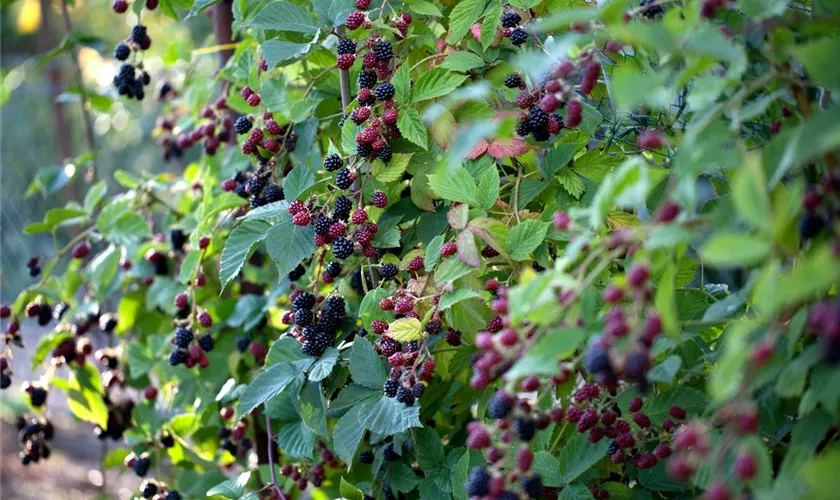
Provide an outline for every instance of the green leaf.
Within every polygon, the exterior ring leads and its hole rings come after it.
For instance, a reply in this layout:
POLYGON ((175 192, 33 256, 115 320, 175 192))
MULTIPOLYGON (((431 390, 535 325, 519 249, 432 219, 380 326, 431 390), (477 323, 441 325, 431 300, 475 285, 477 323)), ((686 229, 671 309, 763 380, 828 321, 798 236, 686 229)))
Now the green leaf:
MULTIPOLYGON (((826 87, 832 89, 840 89, 840 73, 836 64, 830 58, 829 54, 837 52, 840 48, 840 44, 837 39, 830 37, 816 39, 808 43, 796 46, 791 49, 793 56, 804 65, 809 75, 813 80, 816 85, 826 87)), ((785 4, 788 2, 780 2, 785 4)))
POLYGON ((479 178, 477 189, 477 197, 480 207, 488 210, 494 206, 499 197, 500 183, 500 178, 497 170, 493 164, 493 168, 490 169, 479 178))
POLYGON ((130 450, 123 448, 117 448, 110 451, 105 457, 102 462, 102 466, 105 468, 124 467, 123 463, 126 457, 131 453, 130 450))
MULTIPOLYGON (((348 482, 341 476, 339 492, 342 498, 346 500, 364 500, 364 495, 362 491, 352 484, 348 482)), ((352 463, 352 455, 350 460, 343 460, 348 464, 352 463)))
POLYGON ((706 243, 700 252, 705 264, 715 267, 749 267, 764 261, 773 249, 770 242, 759 237, 742 233, 721 232, 713 235, 706 243))
POLYGON ((733 201, 736 208, 742 217, 756 227, 770 233, 773 226, 773 216, 767 189, 767 184, 764 174, 757 156, 751 155, 744 164, 735 173, 731 184, 733 201))
POLYGON ((29 235, 52 231, 52 227, 48 224, 44 222, 36 222, 26 225, 22 230, 23 234, 29 235))
POLYGON ((428 477, 430 471, 441 469, 446 466, 446 461, 445 454, 440 435, 434 429, 427 427, 411 430, 412 439, 415 444, 415 451, 417 462, 421 469, 425 471, 428 477))
POLYGON ((447 95, 457 88, 467 79, 466 75, 458 74, 440 67, 436 67, 431 70, 424 73, 416 80, 411 92, 412 102, 420 102, 447 95))
POLYGON ((443 15, 439 8, 433 3, 426 0, 413 0, 406 5, 411 11, 417 14, 435 17, 442 17, 443 15))
POLYGON ((345 120, 341 132, 341 147, 345 155, 355 154, 355 138, 360 128, 351 120, 345 120))
POLYGON ((585 484, 573 483, 563 488, 558 496, 558 500, 595 500, 590 490, 585 484))
POLYGON ((455 258, 451 258, 444 261, 438 268, 435 274, 435 282, 440 284, 454 281, 468 274, 475 269, 471 266, 455 258))
POLYGON ((502 7, 501 2, 496 2, 494 1, 487 5, 483 15, 483 19, 480 32, 480 38, 482 49, 486 51, 493 42, 497 33, 497 29, 500 23, 502 15, 502 7))
POLYGON ((348 466, 353 463, 358 446, 365 432, 364 420, 369 404, 366 400, 365 402, 354 406, 338 420, 333 430, 334 449, 336 453, 348 466))
POLYGON ((257 29, 288 31, 311 34, 318 32, 318 23, 305 11, 296 5, 283 1, 268 3, 258 14, 243 25, 245 26, 257 29))
MULTIPOLYGON (((403 107, 399 112, 397 126, 403 137, 407 140, 425 149, 428 147, 428 132, 423 122, 419 112, 415 109, 411 107, 403 107)), ((353 139, 355 142, 355 133, 353 139)))
POLYGON ((485 0, 462 0, 453 8, 449 15, 449 30, 447 40, 448 44, 455 44, 461 40, 464 36, 477 21, 484 11, 487 1, 485 0))
POLYGON ((253 246, 265 239, 270 226, 263 221, 249 220, 244 222, 232 231, 226 243, 221 256, 219 274, 221 285, 221 292, 225 289, 228 283, 238 274, 252 250, 253 246))
POLYGON ((382 395, 379 400, 375 401, 364 415, 364 424, 365 428, 375 431, 380 434, 386 436, 401 433, 413 427, 423 427, 419 419, 419 405, 408 407, 392 398, 382 395))
POLYGON ((89 188, 85 196, 83 204, 84 210, 89 213, 92 213, 103 198, 107 191, 107 185, 104 180, 101 180, 89 188))
POLYGON ((32 372, 36 372, 41 364, 52 351, 66 340, 74 337, 73 334, 68 332, 51 332, 40 337, 31 360, 32 372))
POLYGON ((199 250, 191 250, 186 256, 181 264, 178 281, 184 285, 189 285, 200 263, 201 251, 199 250))
POLYGON ((321 383, 311 381, 307 382, 300 393, 299 402, 300 407, 299 412, 302 420, 309 429, 319 435, 327 437, 326 409, 321 387, 321 383))
POLYGON ((279 394, 294 380, 300 376, 300 370, 297 366, 290 363, 279 363, 272 366, 261 373, 249 384, 240 397, 237 409, 237 419, 249 414, 258 406, 262 404, 269 399, 279 394))
POLYGON ((705 409, 708 404, 709 400, 708 396, 703 392, 688 386, 679 386, 659 394, 655 397, 650 399, 644 408, 645 413, 650 417, 652 421, 658 424, 669 418, 669 410, 671 406, 679 406, 686 410, 687 414, 690 416, 701 414, 705 409))
POLYGON ((401 179, 403 174, 408 166, 413 153, 394 153, 391 159, 386 165, 381 159, 376 159, 373 164, 372 172, 375 179, 382 183, 390 183, 401 179))
POLYGON ((312 0, 314 11, 319 20, 328 23, 328 27, 335 27, 344 24, 348 15, 355 9, 354 4, 354 0, 312 0))
POLYGON ((377 354, 370 343, 364 338, 356 337, 351 348, 350 361, 350 372, 355 384, 374 389, 381 389, 387 379, 387 375, 377 354))
POLYGON ((395 94, 394 99, 398 102, 407 102, 410 96, 411 89, 410 84, 409 65, 402 64, 394 73, 391 82, 395 89, 395 94))
POLYGON ((507 239, 509 232, 508 228, 501 221, 490 218, 476 218, 469 222, 467 229, 482 240, 488 245, 507 258, 508 254, 505 243, 507 239))
POLYGON ((467 72, 472 69, 483 66, 485 63, 481 57, 471 52, 465 51, 457 51, 447 55, 441 67, 453 71, 467 72))
POLYGON ((286 220, 268 230, 265 238, 266 242, 266 250, 274 262, 281 277, 285 280, 287 274, 299 265, 303 261, 313 255, 316 248, 313 240, 315 231, 311 225, 303 227, 294 225, 291 219, 286 220))
POLYGON ((655 295, 654 300, 662 321, 662 327, 665 334, 675 338, 679 336, 676 303, 674 292, 674 282, 676 272, 674 264, 669 263, 659 282, 655 295))
POLYGON ((615 172, 611 172, 600 185, 590 208, 590 225, 596 229, 600 228, 612 205, 617 205, 621 207, 639 207, 643 205, 650 191, 661 179, 667 173, 663 170, 651 168, 639 157, 634 157, 624 162, 615 172))
POLYGON ((207 491, 207 496, 212 496, 216 495, 231 499, 238 499, 244 494, 245 488, 251 476, 251 472, 248 471, 241 474, 235 478, 231 478, 218 484, 207 491))
POLYGON ((293 457, 302 458, 311 458, 313 453, 313 449, 317 439, 317 434, 313 432, 306 426, 302 420, 298 420, 287 424, 281 429, 277 436, 277 442, 279 447, 287 454, 293 457))
POLYGON ((73 224, 78 223, 87 217, 88 213, 85 210, 77 208, 55 208, 47 211, 44 220, 52 229, 64 224, 73 224))
POLYGON ((393 313, 386 311, 382 311, 379 306, 379 302, 390 295, 387 291, 381 288, 376 288, 365 295, 359 307, 359 316, 362 321, 365 328, 370 332, 370 323, 374 320, 392 321, 393 317, 393 313))
POLYGON ((107 249, 102 252, 92 259, 88 265, 85 274, 88 278, 93 286, 97 299, 104 300, 107 292, 111 286, 117 274, 119 268, 120 256, 119 250, 113 245, 109 245, 107 249))
POLYGON ((539 452, 535 454, 533 469, 541 475, 545 486, 556 487, 566 485, 584 473, 604 456, 609 446, 608 440, 602 440, 596 444, 589 443, 586 434, 575 434, 562 448, 557 458, 546 452, 539 452))
POLYGON ((586 187, 583 181, 575 172, 570 169, 563 169, 555 176, 558 181, 568 193, 576 199, 580 199, 586 188, 586 187))
POLYGON ((430 174, 428 177, 430 187, 438 196, 446 200, 466 203, 472 206, 479 206, 478 195, 478 188, 475 181, 466 169, 462 168, 448 169, 436 174, 430 174))
POLYGON ((564 168, 577 152, 583 145, 579 143, 561 143, 556 145, 553 149, 549 150, 539 165, 540 170, 545 178, 549 179, 564 168))
POLYGON ((401 318, 390 324, 387 334, 389 337, 400 342, 407 342, 422 339, 422 326, 420 321, 415 318, 401 318))
POLYGON ((293 363, 309 357, 302 353, 301 343, 295 339, 286 337, 278 340, 272 344, 266 357, 266 366, 270 366, 279 363, 293 363))
POLYGON ((438 308, 440 311, 444 311, 450 308, 457 303, 473 298, 487 299, 486 294, 467 288, 458 288, 454 290, 446 292, 441 296, 438 308))
MULTIPOLYGON (((294 60, 306 54, 312 47, 312 43, 296 43, 285 41, 272 39, 263 43, 261 47, 264 59, 266 60, 269 70, 275 68, 278 64, 294 60)), ((318 40, 316 36, 313 42, 318 40)))
POLYGON ((566 358, 573 354, 574 352, 586 337, 586 331, 579 328, 553 328, 547 332, 539 340, 529 351, 528 355, 538 357, 550 358, 555 361, 566 358))
POLYGON ((430 241, 426 248, 424 260, 425 268, 426 272, 431 272, 438 262, 441 256, 440 251, 444 242, 444 235, 438 235, 430 241))
POLYGON ((102 429, 107 428, 108 418, 108 409, 103 400, 103 391, 99 373, 91 364, 87 363, 82 366, 71 371, 66 391, 70 410, 79 419, 99 425, 102 429))
POLYGON ((338 360, 339 353, 337 349, 329 346, 324 352, 320 358, 312 364, 307 378, 311 381, 319 381, 328 377, 331 373, 338 360))
POLYGON ((511 259, 517 261, 521 261, 529 259, 531 254, 544 240, 548 229, 548 223, 536 220, 526 220, 513 227, 508 234, 506 240, 506 247, 511 259))
POLYGON ((313 171, 304 165, 299 165, 292 169, 283 181, 283 188, 285 196, 287 200, 297 200, 301 194, 315 183, 315 179, 313 171))
POLYGON ((682 365, 682 358, 678 355, 671 355, 648 371, 647 376, 647 380, 651 382, 655 382, 672 383, 677 373, 682 365))

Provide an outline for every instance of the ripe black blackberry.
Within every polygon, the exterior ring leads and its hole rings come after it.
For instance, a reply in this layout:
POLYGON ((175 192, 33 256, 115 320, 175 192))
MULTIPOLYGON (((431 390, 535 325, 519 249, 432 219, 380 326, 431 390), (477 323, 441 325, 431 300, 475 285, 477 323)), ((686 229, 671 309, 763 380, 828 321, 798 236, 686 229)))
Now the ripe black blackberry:
POLYGON ((326 265, 325 272, 328 276, 334 278, 338 277, 341 274, 342 268, 341 264, 337 262, 331 262, 326 265))
POLYGON ((299 264, 296 268, 291 271, 287 275, 290 281, 294 282, 301 278, 305 273, 305 269, 303 265, 299 264))
POLYGON ((485 467, 475 467, 470 472, 467 485, 467 493, 471 496, 484 496, 489 492, 488 485, 491 478, 485 467))
POLYGON ((399 270, 397 266, 393 264, 385 264, 380 267, 379 272, 381 279, 389 279, 394 277, 399 274, 399 270))
POLYGON ((251 342, 251 340, 246 336, 239 336, 236 341, 237 349, 241 352, 245 352, 248 348, 251 342))
POLYGON ((372 89, 375 87, 377 80, 376 73, 373 71, 361 71, 359 75, 358 80, 359 88, 365 88, 372 89))
POLYGON ((326 307, 328 312, 337 318, 343 318, 345 315, 345 300, 340 296, 335 295, 327 299, 326 307))
POLYGON ((161 437, 161 443, 164 447, 169 448, 173 447, 175 443, 173 436, 167 432, 165 432, 161 437))
POLYGON ((333 154, 327 156, 324 161, 324 166, 326 170, 331 172, 340 169, 343 165, 343 161, 341 157, 337 154, 333 153, 333 154))
POLYGON ((302 292, 296 296, 293 302, 293 307, 295 310, 304 309, 312 309, 316 303, 316 297, 312 293, 308 292, 302 292))
POLYGON ((387 380, 384 385, 383 389, 383 393, 388 397, 395 397, 397 394, 400 387, 398 382, 394 380, 387 380))
POLYGON ((366 464, 372 464, 375 457, 374 453, 370 450, 364 450, 358 454, 358 458, 359 462, 366 464))
POLYGON ((803 241, 808 240, 818 235, 825 226, 825 220, 819 215, 806 213, 801 216, 799 223, 799 229, 800 237, 803 241))
POLYGON ((275 184, 271 184, 265 188, 264 193, 263 192, 266 202, 267 203, 273 203, 285 199, 285 195, 283 189, 275 184))
POLYGON ((267 204, 268 203, 266 199, 266 198, 258 196, 254 196, 250 198, 249 204, 251 208, 258 208, 263 206, 267 204))
POLYGON ((295 324, 299 326, 306 326, 312 323, 314 318, 314 315, 312 311, 308 309, 298 309, 295 313, 295 324))
POLYGON ((511 32, 510 37, 511 43, 518 46, 524 44, 528 39, 528 35, 526 31, 521 28, 514 28, 511 32))
POLYGON ((234 125, 234 129, 238 135, 242 135, 248 133, 251 129, 253 124, 248 118, 247 116, 240 116, 236 121, 234 125))
POLYGON ((521 479, 520 483, 527 494, 530 498, 535 499, 543 497, 543 486, 541 481, 541 477, 537 474, 533 474, 535 475, 529 477, 525 477, 521 479))
POLYGON ((532 131, 532 134, 535 141, 542 142, 548 140, 550 136, 549 132, 543 128, 537 128, 532 131))
POLYGON ((1 373, 0 374, 0 389, 4 389, 8 388, 11 384, 12 380, 8 373, 4 372, 3 372, 1 373))
POLYGON ((157 485, 152 482, 144 481, 141 485, 141 495, 145 498, 151 498, 157 494, 158 489, 157 485))
POLYGON ((530 122, 530 120, 526 119, 520 119, 517 124, 516 129, 516 133, 521 137, 527 137, 531 133, 532 129, 530 122))
POLYGON ((418 382, 412 386, 411 391, 413 396, 418 399, 421 397, 424 392, 425 388, 424 384, 418 382))
POLYGON ((337 55, 354 54, 356 51, 356 43, 352 40, 345 38, 339 40, 337 47, 337 55))
POLYGON ((120 43, 115 47, 114 52, 114 56, 117 60, 124 61, 128 59, 131 53, 131 50, 129 46, 123 43, 120 43))
POLYGON ((38 387, 31 387, 29 391, 30 402, 33 407, 38 407, 43 406, 46 400, 48 394, 46 390, 42 388, 38 387))
POLYGON ((146 40, 147 36, 147 30, 146 26, 138 24, 133 27, 131 33, 131 39, 134 43, 141 44, 146 40))
POLYGON ((348 221, 349 219, 353 204, 346 196, 340 195, 335 201, 333 207, 333 218, 337 220, 348 221))
MULTIPOLYGON (((377 203, 382 200, 376 200, 379 195, 385 196, 385 194, 381 192, 375 192, 371 203, 380 208, 384 208, 387 203, 387 198, 384 203, 377 203)), ((377 260, 381 260, 387 252, 385 248, 375 247, 375 256, 377 260)))
POLYGON ((533 438, 536 431, 536 426, 534 420, 530 418, 520 416, 515 419, 514 424, 514 428, 521 441, 529 441, 533 438))
POLYGON ((173 250, 178 251, 182 250, 185 243, 187 239, 182 229, 171 229, 170 232, 170 242, 173 250))
POLYGON ((178 347, 184 349, 188 348, 192 341, 194 337, 193 332, 191 329, 184 327, 178 327, 176 331, 174 336, 173 343, 178 347))
POLYGON ((182 498, 180 494, 177 491, 171 490, 166 494, 165 500, 182 500, 182 498))
POLYGON ((364 158, 370 157, 373 152, 373 148, 371 144, 367 143, 356 143, 356 154, 364 158))
POLYGON ((330 217, 325 216, 321 215, 316 220, 313 226, 315 234, 325 236, 329 234, 329 229, 333 222, 330 217))
POLYGON ((537 107, 533 107, 529 112, 529 120, 530 124, 533 129, 544 128, 548 122, 549 117, 541 108, 537 107))
POLYGON ((384 453, 383 454, 386 461, 396 461, 400 459, 400 455, 396 451, 393 443, 389 443, 384 449, 384 453))
POLYGON ((363 327, 361 327, 354 333, 358 336, 363 338, 367 336, 368 334, 367 330, 363 327))
POLYGON ((397 390, 396 396, 396 400, 401 403, 405 404, 407 406, 413 406, 415 399, 410 389, 400 386, 397 390))
POLYGON ((321 313, 317 326, 319 330, 326 332, 334 332, 337 330, 340 320, 340 318, 327 311, 321 313))
POLYGON ((374 45, 372 50, 377 60, 381 61, 385 61, 390 60, 393 56, 393 51, 392 46, 390 42, 386 40, 378 40, 374 45))
POLYGON ((415 352, 419 351, 420 346, 418 341, 410 341, 405 343, 405 352, 415 352))
POLYGON ((39 326, 45 326, 50 323, 53 317, 53 311, 52 307, 48 304, 41 304, 37 317, 39 326))
POLYGON ((186 362, 187 358, 187 351, 183 349, 179 348, 175 348, 171 353, 169 357, 169 362, 171 366, 175 366, 186 362))
POLYGON ((504 83, 505 87, 512 89, 519 88, 522 83, 522 78, 517 72, 506 77, 504 83))
POLYGON ((350 170, 346 168, 343 168, 336 173, 336 184, 338 188, 344 190, 348 189, 352 186, 353 182, 350 176, 350 170))
POLYGON ((387 100, 393 98, 395 94, 395 87, 390 83, 386 82, 379 85, 374 91, 374 95, 377 100, 387 100))
POLYGON ((304 342, 302 348, 302 352, 307 355, 317 357, 321 356, 331 343, 329 336, 323 332, 317 332, 312 336, 307 338, 304 342))
POLYGON ((150 464, 149 458, 141 456, 136 458, 133 466, 133 470, 139 477, 143 477, 147 474, 150 464))
POLYGON ((386 163, 392 158, 392 149, 389 145, 385 145, 381 150, 377 152, 377 157, 386 163))
POLYGON ((502 15, 501 21, 503 28, 514 28, 519 25, 521 21, 521 17, 518 13, 514 12, 508 12, 502 15))
POLYGON ((247 186, 248 190, 252 196, 256 196, 260 194, 266 185, 268 181, 262 177, 254 176, 247 182, 247 186))
POLYGON ((214 342, 212 336, 209 334, 205 334, 198 339, 198 344, 201 349, 206 352, 212 351, 214 347, 214 342))
POLYGON ((337 237, 333 243, 333 253, 335 257, 343 260, 351 256, 354 250, 354 246, 352 242, 346 238, 342 237, 337 237))
POLYGON ((494 419, 503 419, 509 415, 514 405, 514 399, 508 394, 500 390, 495 393, 488 405, 487 410, 487 417, 494 419))
POLYGON ((426 333, 431 334, 429 335, 434 335, 440 332, 442 326, 440 320, 430 320, 426 325, 424 329, 426 333))
POLYGON ((663 14, 664 10, 662 6, 658 4, 658 0, 642 0, 640 3, 640 10, 643 17, 650 19, 663 14), (651 4, 653 4, 651 7, 645 7, 651 4))

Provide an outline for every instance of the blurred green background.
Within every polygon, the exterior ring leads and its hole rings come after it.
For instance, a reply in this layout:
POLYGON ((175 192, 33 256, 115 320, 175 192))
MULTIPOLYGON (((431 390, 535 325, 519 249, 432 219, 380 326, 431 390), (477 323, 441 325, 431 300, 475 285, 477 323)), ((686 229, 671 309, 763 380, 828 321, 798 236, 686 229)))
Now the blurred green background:
MULTIPOLYGON (((46 210, 83 198, 89 184, 85 178, 86 164, 75 165, 77 159, 88 151, 71 50, 58 50, 49 59, 42 56, 61 45, 68 33, 62 14, 62 2, 43 0, 4 0, 0 9, 0 70, 2 74, 0 148, 2 167, 0 186, 2 243, 0 247, 0 299, 4 304, 12 301, 19 290, 31 282, 25 263, 34 255, 50 256, 53 252, 53 241, 49 234, 25 235, 21 230, 29 223, 41 220, 46 210), (39 174, 50 186, 26 193, 39 174), (64 173, 75 173, 68 180, 64 173)), ((147 25, 153 43, 145 58, 145 66, 154 79, 144 101, 118 99, 110 84, 119 64, 112 56, 113 47, 127 36, 138 18, 131 10, 124 14, 114 14, 109 1, 76 0, 69 12, 74 34, 87 42, 78 48, 85 86, 93 96, 91 110, 97 151, 96 174, 98 179, 108 179, 111 194, 117 190, 112 173, 118 169, 134 172, 180 172, 197 151, 177 162, 164 163, 152 134, 156 120, 162 111, 162 104, 155 99, 154 90, 164 78, 177 88, 188 70, 210 76, 218 60, 213 52, 194 56, 194 48, 213 46, 211 21, 207 15, 200 14, 186 21, 177 22, 157 12, 143 15, 142 23, 147 25)), ((57 236, 60 245, 73 235, 61 232, 57 236)))

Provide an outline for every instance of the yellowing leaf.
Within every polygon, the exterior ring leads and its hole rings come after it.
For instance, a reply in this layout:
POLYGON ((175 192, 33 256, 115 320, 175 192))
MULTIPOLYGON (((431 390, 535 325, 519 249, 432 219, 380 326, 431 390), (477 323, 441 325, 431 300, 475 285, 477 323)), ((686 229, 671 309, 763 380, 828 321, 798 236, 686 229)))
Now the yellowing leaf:
POLYGON ((388 336, 393 339, 402 342, 406 342, 420 339, 422 336, 422 326, 419 320, 415 318, 403 318, 395 321, 391 324, 387 333, 388 336))

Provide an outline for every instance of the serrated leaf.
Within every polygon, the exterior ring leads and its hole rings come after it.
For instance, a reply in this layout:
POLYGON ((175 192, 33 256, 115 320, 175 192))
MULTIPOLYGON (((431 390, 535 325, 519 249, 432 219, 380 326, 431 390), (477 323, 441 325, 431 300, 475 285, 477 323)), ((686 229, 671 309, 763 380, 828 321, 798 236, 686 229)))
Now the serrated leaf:
POLYGON ((589 443, 586 434, 575 434, 561 449, 559 456, 555 458, 547 452, 538 452, 535 456, 533 470, 541 474, 544 485, 555 487, 562 486, 569 483, 584 473, 604 456, 609 446, 609 440, 602 440, 596 444, 589 443))
POLYGON ((439 8, 433 3, 426 0, 413 0, 406 5, 411 11, 421 15, 425 15, 435 17, 442 17, 443 15, 439 8))
POLYGON ((338 350, 333 347, 329 347, 324 352, 319 359, 314 362, 310 368, 308 379, 311 381, 320 381, 328 377, 337 363, 339 354, 338 350))
POLYGON ((364 422, 365 415, 368 407, 368 401, 354 406, 338 420, 333 431, 334 448, 337 455, 349 466, 353 463, 356 451, 365 431, 364 422))
POLYGON ((350 372, 355 384, 374 389, 381 389, 387 378, 386 374, 378 355, 374 350, 372 345, 364 338, 356 337, 351 348, 350 359, 350 372))
POLYGON ((298 420, 286 424, 277 435, 277 442, 279 447, 289 456, 300 458, 311 458, 317 438, 317 434, 312 431, 306 426, 302 420, 298 420))
POLYGON ((265 237, 266 243, 266 249, 277 267, 280 276, 284 277, 306 259, 313 255, 316 248, 314 242, 314 230, 312 226, 303 227, 294 225, 291 219, 286 220, 268 230, 265 237))
POLYGON ((428 176, 429 185, 436 195, 446 200, 466 203, 472 206, 479 206, 478 191, 478 187, 475 181, 466 169, 462 168, 451 169, 437 174, 432 174, 428 176))
POLYGON ((485 63, 483 59, 476 54, 466 51, 457 51, 447 55, 441 67, 453 71, 465 72, 484 65, 485 63))
POLYGON ((220 269, 219 274, 221 285, 221 292, 225 289, 227 285, 240 271, 250 253, 253 246, 265 239, 270 226, 264 221, 246 221, 231 232, 223 250, 220 261, 220 269))
POLYGON ((540 170, 545 178, 549 179, 555 174, 566 167, 569 161, 573 159, 577 151, 585 145, 578 143, 560 143, 547 152, 545 156, 539 165, 540 170))
MULTIPOLYGON (((364 495, 360 489, 348 482, 342 477, 340 481, 340 485, 339 492, 342 498, 346 500, 364 500, 364 495)), ((352 462, 352 454, 349 460, 344 461, 349 464, 352 462)))
POLYGON ((289 206, 289 201, 285 200, 281 200, 254 209, 250 209, 244 216, 240 217, 240 220, 262 220, 272 222, 277 222, 280 218, 289 216, 288 208, 289 206))
POLYGON ((474 23, 476 23, 483 12, 487 2, 486 0, 464 0, 457 3, 449 15, 449 30, 447 40, 448 44, 454 44, 460 41, 470 29, 474 23))
MULTIPOLYGON (((399 112, 397 126, 403 137, 409 141, 425 149, 428 149, 428 132, 424 125, 420 114, 416 109, 409 107, 404 107, 399 112)), ((352 140, 355 141, 355 133, 352 140)), ((352 123, 350 120, 347 121, 352 123)))
POLYGON ((548 228, 548 223, 535 220, 527 220, 518 224, 511 229, 507 235, 505 244, 511 259, 518 261, 526 260, 530 258, 531 253, 544 241, 548 228))
POLYGON ((561 169, 555 177, 558 181, 568 193, 579 200, 585 189, 584 183, 580 177, 570 169, 561 169))
POLYGON ((447 95, 460 86, 467 78, 467 76, 452 72, 440 67, 436 67, 429 71, 422 74, 416 81, 412 89, 411 98, 412 102, 420 102, 447 95))
POLYGON ((244 494, 245 488, 251 476, 251 472, 248 471, 241 474, 235 478, 231 478, 224 481, 211 488, 207 492, 206 496, 216 496, 216 495, 231 499, 238 499, 244 494))
POLYGON ((279 394, 294 380, 300 376, 300 371, 299 366, 291 363, 279 363, 272 366, 261 373, 249 384, 240 397, 237 407, 237 420, 243 416, 250 414, 256 407, 262 404, 269 399, 279 394))
POLYGON ((407 102, 411 93, 409 70, 409 65, 403 64, 394 72, 391 82, 395 89, 395 94, 394 99, 398 102, 407 102))
POLYGON ((495 2, 491 2, 484 11, 480 34, 480 39, 483 50, 486 50, 493 42, 496 36, 502 15, 502 3, 493 1, 495 2))
POLYGON ((355 9, 354 4, 354 0, 314 0, 312 3, 314 11, 319 20, 328 23, 329 27, 341 26, 345 22, 348 15, 355 9))
POLYGON ((299 165, 292 169, 283 181, 283 188, 285 196, 287 200, 297 200, 300 195, 315 183, 315 179, 313 171, 305 165, 299 165))
POLYGON ((426 248, 424 260, 425 268, 426 272, 431 272, 435 267, 441 256, 440 251, 444 242, 444 235, 438 235, 430 241, 426 248))
POLYGON ((529 152, 530 148, 527 142, 520 138, 516 137, 512 137, 510 138, 504 138, 494 139, 487 147, 487 153, 492 157, 497 159, 518 157, 529 152))
POLYGON ((423 427, 419 419, 419 412, 420 406, 416 404, 410 407, 396 401, 397 400, 383 395, 371 405, 368 411, 364 416, 364 424, 365 428, 373 430, 382 435, 387 436, 403 432, 413 427, 423 427))
POLYGON ((269 70, 275 68, 278 64, 296 59, 307 53, 318 38, 318 32, 311 43, 295 43, 282 40, 268 40, 262 44, 261 48, 263 56, 267 63, 269 70))
POLYGON ((390 324, 387 334, 391 338, 400 342, 407 342, 422 339, 422 326, 419 320, 415 318, 401 318, 390 324))
POLYGON ((302 33, 313 34, 318 31, 318 23, 305 11, 296 5, 283 1, 269 3, 244 25, 251 28, 260 29, 286 31, 290 31, 302 33))
POLYGON ((414 153, 395 153, 386 165, 381 159, 376 159, 373 164, 372 172, 375 179, 382 183, 388 183, 400 180, 408 165, 414 153))
POLYGON ((189 285, 191 282, 196 270, 199 266, 201 254, 202 252, 198 250, 191 250, 186 256, 181 264, 179 275, 179 282, 184 285, 189 285))

